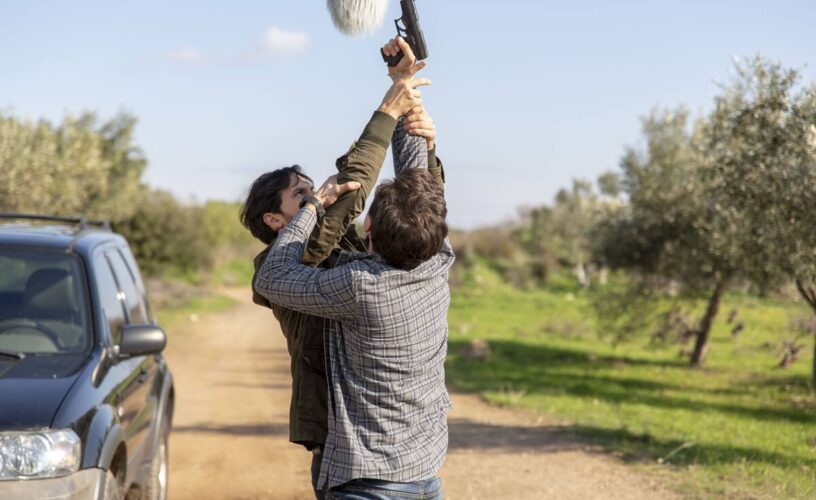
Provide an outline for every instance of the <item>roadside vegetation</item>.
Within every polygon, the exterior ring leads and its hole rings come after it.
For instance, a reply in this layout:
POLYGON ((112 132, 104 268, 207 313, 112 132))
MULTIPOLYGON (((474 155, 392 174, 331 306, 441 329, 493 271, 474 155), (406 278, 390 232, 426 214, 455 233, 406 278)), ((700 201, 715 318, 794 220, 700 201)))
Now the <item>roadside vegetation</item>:
POLYGON ((641 143, 623 150, 619 171, 608 172, 593 182, 578 180, 558 193, 551 203, 523 209, 516 223, 452 234, 458 260, 452 276, 448 378, 454 389, 477 392, 493 403, 527 408, 555 419, 565 430, 662 476, 686 497, 814 498, 816 489, 816 218, 816 86, 799 81, 798 71, 758 58, 738 63, 707 114, 693 117, 684 107, 654 110, 644 118, 641 143))
MULTIPOLYGON (((171 333, 174 326, 186 322, 197 322, 203 319, 203 315, 222 311, 233 305, 234 301, 219 291, 224 287, 245 287, 248 294, 254 270, 253 258, 262 248, 238 222, 239 203, 211 201, 199 207, 193 206, 182 211, 182 217, 198 220, 188 221, 192 225, 184 228, 178 220, 172 220, 172 213, 151 208, 147 210, 151 215, 148 219, 153 225, 141 224, 140 235, 130 234, 129 241, 139 249, 142 256, 140 262, 150 262, 148 284, 158 319, 163 326, 171 333), (167 252, 161 260, 144 255, 152 237, 163 242, 169 237, 157 234, 155 227, 162 224, 173 227, 169 229, 177 235, 172 238, 171 245, 190 244, 184 251, 177 253, 167 252), (177 258, 184 255, 190 257, 196 264, 188 265, 186 260, 177 258)), ((162 194, 162 198, 167 204, 177 203, 167 194, 162 194)))
POLYGON ((735 337, 726 318, 713 324, 711 339, 712 346, 705 369, 690 369, 683 345, 660 343, 650 337, 611 342, 594 315, 591 290, 580 287, 571 276, 559 276, 536 290, 520 290, 511 286, 491 267, 480 262, 466 271, 463 284, 452 292, 449 355, 447 377, 452 388, 481 394, 489 402, 540 411, 589 443, 596 444, 663 477, 680 492, 692 497, 769 498, 814 498, 816 491, 816 402, 810 386, 809 367, 804 361, 785 369, 779 367, 793 320, 810 313, 804 303, 728 293, 723 300, 725 310, 736 309, 745 326, 735 337))
POLYGON ((170 305, 160 305, 155 307, 155 313, 157 320, 167 332, 170 336, 171 342, 174 328, 185 323, 196 323, 204 319, 204 315, 216 313, 227 309, 234 304, 233 300, 226 296, 218 293, 208 293, 200 296, 190 297, 187 301, 170 305))

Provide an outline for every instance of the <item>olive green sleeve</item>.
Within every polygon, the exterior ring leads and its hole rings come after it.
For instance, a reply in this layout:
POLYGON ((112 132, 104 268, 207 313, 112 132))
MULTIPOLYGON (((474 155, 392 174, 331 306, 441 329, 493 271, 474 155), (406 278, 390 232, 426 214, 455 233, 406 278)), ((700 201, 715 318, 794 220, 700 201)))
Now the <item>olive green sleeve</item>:
POLYGON ((428 170, 438 182, 442 185, 444 185, 445 179, 444 169, 441 160, 436 155, 436 147, 428 151, 428 170))
POLYGON ((337 201, 327 209, 326 214, 312 232, 302 259, 302 263, 311 266, 319 265, 337 245, 352 223, 362 212, 367 198, 377 181, 385 159, 386 152, 396 125, 396 120, 388 114, 377 111, 373 115, 359 138, 348 153, 338 159, 336 164, 339 172, 337 179, 338 184, 356 181, 362 185, 358 190, 346 193, 339 197, 337 201))

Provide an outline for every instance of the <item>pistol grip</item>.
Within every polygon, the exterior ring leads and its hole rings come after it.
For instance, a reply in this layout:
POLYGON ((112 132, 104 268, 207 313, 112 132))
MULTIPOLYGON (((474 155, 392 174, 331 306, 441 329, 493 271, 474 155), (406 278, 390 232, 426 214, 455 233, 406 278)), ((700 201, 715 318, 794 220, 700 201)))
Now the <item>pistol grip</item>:
POLYGON ((387 64, 390 67, 396 66, 403 57, 403 53, 401 52, 395 56, 389 56, 385 54, 382 48, 380 50, 383 59, 387 64))

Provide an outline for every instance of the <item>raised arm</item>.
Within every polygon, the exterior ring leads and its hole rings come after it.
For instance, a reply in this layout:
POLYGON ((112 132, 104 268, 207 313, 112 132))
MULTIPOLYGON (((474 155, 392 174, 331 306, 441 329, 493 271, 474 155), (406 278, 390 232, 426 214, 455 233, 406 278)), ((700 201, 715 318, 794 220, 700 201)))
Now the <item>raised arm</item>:
POLYGON ((357 304, 354 276, 349 266, 342 266, 331 269, 314 268, 303 264, 301 260, 306 244, 317 222, 317 205, 329 208, 343 195, 360 188, 360 184, 356 182, 337 184, 337 176, 331 176, 312 197, 307 197, 303 206, 279 233, 259 271, 255 281, 255 290, 272 303, 294 310, 313 315, 336 319, 355 317, 357 304))
POLYGON ((256 278, 255 287, 256 291, 272 303, 293 310, 313 315, 336 319, 342 319, 355 316, 356 298, 353 276, 348 266, 342 266, 332 269, 315 268, 302 264, 300 260, 307 240, 315 225, 316 213, 305 208, 297 212, 293 219, 279 234, 271 248, 256 278))
MULTIPOLYGON (((417 87, 430 84, 429 80, 419 79, 392 78, 392 84, 378 109, 374 114, 358 140, 347 154, 339 158, 336 163, 338 171, 337 182, 341 184, 356 182, 360 184, 360 189, 344 195, 328 208, 325 215, 311 236, 302 259, 303 264, 316 266, 327 257, 346 233, 351 224, 362 212, 367 198, 377 181, 385 156, 388 145, 394 133, 397 120, 411 109, 422 104, 417 87)), ((424 67, 424 63, 414 64, 416 58, 403 58, 399 66, 404 71, 407 63, 411 65, 411 76, 424 67)))
POLYGON ((396 119, 387 113, 376 110, 360 136, 348 153, 337 159, 336 164, 339 172, 338 177, 343 183, 352 181, 360 183, 360 189, 346 194, 333 205, 326 210, 326 214, 312 233, 301 261, 307 265, 315 266, 325 260, 348 230, 350 226, 363 210, 367 198, 374 186, 381 170, 390 138, 396 125, 396 119))
MULTIPOLYGON (((427 168, 434 178, 440 185, 444 185, 444 172, 441 162, 436 155, 436 131, 434 121, 427 113, 424 106, 417 106, 407 115, 397 127, 392 144, 396 141, 398 135, 404 134, 412 138, 413 141, 421 141, 427 149, 427 168)), ((397 167, 397 164, 395 160, 395 175, 400 173, 402 169, 397 167)))
MULTIPOLYGON (((436 159, 434 142, 435 132, 432 121, 425 112, 423 106, 416 106, 405 116, 400 117, 391 140, 395 176, 407 168, 426 168, 441 178, 440 166, 436 159), (428 127, 426 121, 430 122, 430 130, 424 130, 421 134, 418 127, 428 127), (422 115, 423 123, 418 123, 416 115, 422 115)), ((397 65, 389 68, 388 73, 394 82, 401 79, 412 78, 415 73, 427 65, 423 62, 416 63, 416 58, 409 44, 399 36, 388 42, 382 49, 383 54, 393 57, 401 53, 405 54, 397 65)))

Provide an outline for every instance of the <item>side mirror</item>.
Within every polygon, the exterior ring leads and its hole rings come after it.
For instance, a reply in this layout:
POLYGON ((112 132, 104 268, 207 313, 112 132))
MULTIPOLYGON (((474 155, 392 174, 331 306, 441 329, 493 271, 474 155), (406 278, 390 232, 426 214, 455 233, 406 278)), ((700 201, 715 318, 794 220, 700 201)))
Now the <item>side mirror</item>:
POLYGON ((121 341, 119 345, 119 356, 124 357, 137 356, 141 356, 161 353, 165 348, 167 341, 166 333, 157 325, 144 324, 142 325, 127 325, 123 327, 121 341))

